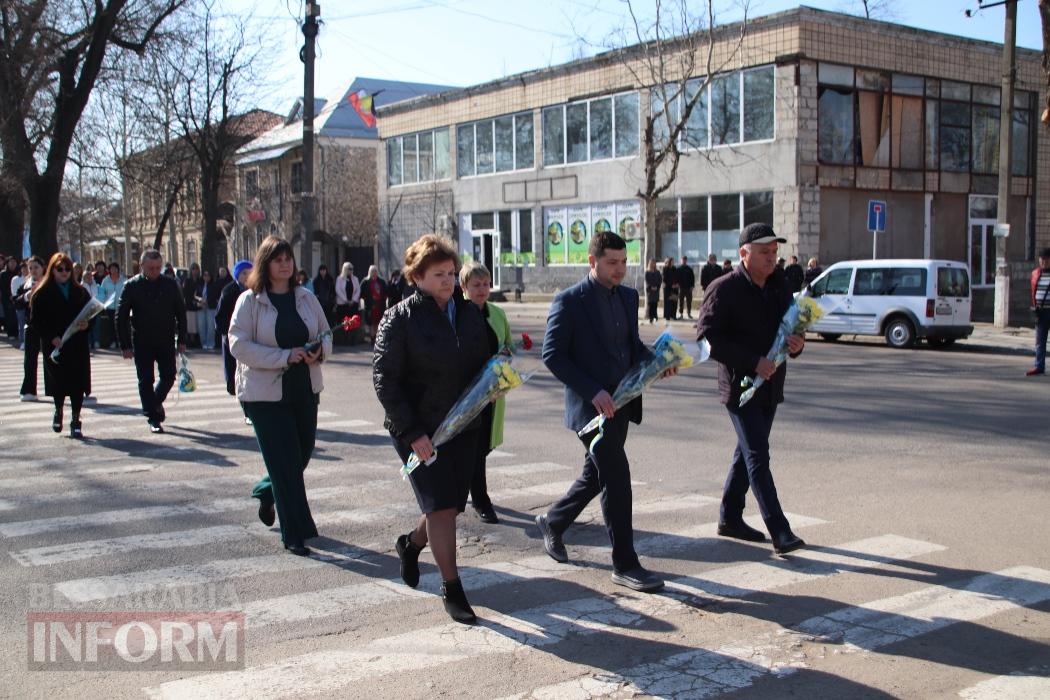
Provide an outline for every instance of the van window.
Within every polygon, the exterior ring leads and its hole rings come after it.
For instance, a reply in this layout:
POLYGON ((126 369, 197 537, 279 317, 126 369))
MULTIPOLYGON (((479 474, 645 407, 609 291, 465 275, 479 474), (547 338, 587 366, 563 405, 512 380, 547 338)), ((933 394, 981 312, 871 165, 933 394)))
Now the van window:
POLYGON ((964 297, 970 294, 968 274, 965 269, 941 267, 937 269, 937 296, 953 296, 964 297))
POLYGON ((853 294, 860 296, 871 295, 898 296, 926 296, 927 272, 925 268, 864 268, 858 270, 853 294))
POLYGON ((840 268, 831 271, 812 285, 812 291, 815 296, 820 296, 824 294, 829 294, 844 295, 849 293, 849 286, 853 272, 853 268, 840 268))

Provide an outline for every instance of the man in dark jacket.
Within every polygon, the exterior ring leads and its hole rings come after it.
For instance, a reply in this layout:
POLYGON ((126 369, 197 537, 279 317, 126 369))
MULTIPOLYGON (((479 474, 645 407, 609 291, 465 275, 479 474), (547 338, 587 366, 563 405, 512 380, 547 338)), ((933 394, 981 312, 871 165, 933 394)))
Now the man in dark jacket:
POLYGON ((717 256, 713 254, 708 256, 708 261, 701 270, 700 283, 702 288, 705 292, 711 283, 723 274, 723 269, 717 262, 717 256))
POLYGON ((804 271, 798 260, 798 256, 791 255, 789 259, 789 263, 785 269, 785 275, 789 282, 792 293, 796 293, 800 291, 803 285, 804 279, 804 271))
POLYGON ((330 275, 326 265, 320 265, 318 269, 318 273, 313 282, 313 290, 315 295, 321 304, 327 318, 329 325, 333 325, 333 321, 336 298, 335 283, 335 279, 330 275))
POLYGON ((229 350, 229 328, 236 302, 240 295, 246 288, 247 279, 252 269, 252 263, 246 260, 240 260, 233 266, 233 280, 223 288, 220 294, 215 319, 216 332, 221 340, 221 345, 224 361, 224 373, 227 390, 230 395, 236 395, 235 384, 236 361, 229 350))
POLYGON ((153 249, 142 254, 140 266, 141 272, 125 284, 118 306, 117 321, 120 344, 125 359, 134 359, 138 377, 138 386, 143 413, 147 418, 151 433, 162 433, 165 414, 163 403, 175 380, 176 342, 180 353, 184 352, 187 329, 186 313, 182 293, 176 281, 161 274, 162 262, 161 254, 153 249), (154 364, 159 372, 159 379, 154 386, 154 364))
POLYGON ((589 250, 590 273, 584 280, 558 294, 551 307, 542 354, 546 366, 565 386, 565 425, 576 433, 600 412, 606 417, 603 438, 591 448, 594 431, 580 437, 587 451, 582 473, 563 498, 537 519, 547 553, 559 563, 569 560, 561 536, 595 496, 601 496, 602 511, 612 546, 613 582, 637 591, 654 591, 663 587, 663 581, 641 566, 633 545, 632 502, 629 465, 624 448, 629 422, 640 423, 642 415, 641 397, 617 410, 611 397, 621 379, 635 363, 652 355, 638 336, 638 291, 620 285, 627 271, 626 242, 613 232, 596 232, 592 237, 589 250))
POLYGON ((691 266, 688 262, 688 257, 683 255, 681 259, 681 264, 677 269, 679 292, 679 317, 686 315, 692 319, 691 310, 693 292, 696 282, 695 274, 691 266))
MULTIPOLYGON (((778 404, 783 401, 783 389, 787 368, 785 363, 778 367, 766 357, 775 339, 781 318, 790 305, 792 294, 783 272, 776 267, 778 243, 787 242, 777 236, 770 225, 755 223, 744 228, 739 238, 741 263, 735 270, 712 283, 705 296, 698 320, 698 340, 706 338, 711 347, 711 355, 718 363, 718 383, 721 403, 725 405, 737 435, 737 446, 724 488, 718 534, 759 543, 765 539, 762 533, 746 524, 743 519, 745 495, 749 487, 753 491, 776 553, 783 554, 802 547, 805 543, 793 533, 780 505, 770 469, 769 437, 778 404), (743 407, 739 405, 742 378, 757 375, 766 381, 743 407)), ((791 356, 795 357, 803 351, 804 338, 794 334, 787 339, 791 356)))

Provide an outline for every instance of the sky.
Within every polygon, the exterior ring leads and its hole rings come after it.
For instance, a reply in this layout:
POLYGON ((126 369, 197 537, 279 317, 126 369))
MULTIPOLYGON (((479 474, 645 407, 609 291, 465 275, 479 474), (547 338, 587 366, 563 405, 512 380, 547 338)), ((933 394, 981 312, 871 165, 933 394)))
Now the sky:
MULTIPOLYGON (((630 18, 625 0, 389 0, 385 3, 360 0, 320 0, 321 20, 316 69, 316 96, 336 99, 355 76, 459 86, 472 85, 598 53, 614 44, 630 18)), ((303 77, 299 53, 303 39, 300 29, 303 12, 302 0, 218 0, 221 10, 230 15, 249 17, 252 27, 266 36, 272 69, 268 70, 258 106, 285 114, 302 91, 303 77)), ((1004 7, 981 9, 968 19, 964 10, 978 10, 978 0, 884 0, 881 5, 890 7, 890 15, 879 18, 910 26, 994 42, 1003 41, 1004 7)), ((748 15, 754 17, 790 9, 802 4, 821 9, 862 14, 860 0, 809 0, 803 3, 781 0, 750 0, 748 15)), ((1040 49, 1042 42, 1037 0, 1018 0, 1017 46, 1040 49)), ((728 23, 742 17, 738 0, 715 0, 716 23, 728 23)), ((639 13, 646 16, 655 0, 633 0, 639 13)))

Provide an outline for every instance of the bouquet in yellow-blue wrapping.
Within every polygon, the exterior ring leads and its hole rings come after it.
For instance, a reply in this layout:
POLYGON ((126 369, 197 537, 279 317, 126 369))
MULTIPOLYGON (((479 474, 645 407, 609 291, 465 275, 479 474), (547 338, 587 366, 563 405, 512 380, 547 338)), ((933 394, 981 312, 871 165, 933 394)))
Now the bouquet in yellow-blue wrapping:
MULTIPOLYGON (((621 380, 612 396, 614 406, 618 410, 641 395, 666 372, 671 369, 684 369, 709 359, 710 349, 706 341, 699 343, 695 354, 690 352, 683 343, 676 339, 670 330, 665 330, 656 340, 652 348, 652 357, 635 364, 621 380)), ((599 432, 592 441, 589 448, 591 452, 603 436, 604 415, 599 414, 578 432, 580 438, 597 429, 599 432)))
POLYGON ((178 378, 178 390, 182 393, 189 393, 196 390, 196 383, 195 378, 189 367, 188 357, 183 353, 180 353, 180 367, 177 374, 178 378))
MULTIPOLYGON (((791 335, 802 335, 817 321, 825 315, 825 311, 813 298, 799 294, 792 302, 782 318, 773 344, 766 357, 778 367, 787 359, 789 352, 787 341, 787 337, 791 335)), ((762 377, 745 377, 741 382, 741 386, 744 390, 740 396, 739 405, 742 406, 750 400, 758 389, 765 381, 762 377)))
POLYGON ((532 364, 527 372, 522 366, 526 363, 525 356, 519 351, 532 349, 532 342, 527 334, 522 334, 522 340, 491 357, 456 402, 431 437, 431 442, 435 449, 434 455, 425 463, 413 452, 401 469, 401 474, 405 478, 420 465, 432 463, 436 457, 438 447, 448 442, 466 428, 488 405, 529 379, 539 367, 538 362, 532 364))

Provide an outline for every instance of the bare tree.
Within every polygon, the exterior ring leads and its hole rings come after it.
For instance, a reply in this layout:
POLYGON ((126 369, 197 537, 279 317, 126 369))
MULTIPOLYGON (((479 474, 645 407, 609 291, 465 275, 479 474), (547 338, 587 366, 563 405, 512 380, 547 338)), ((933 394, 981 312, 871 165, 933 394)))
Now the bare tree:
POLYGON ((74 3, 45 0, 24 0, 0 4, 0 52, 5 57, 0 66, 0 135, 6 172, 19 182, 29 206, 31 243, 34 253, 48 255, 56 251, 60 198, 66 165, 75 132, 111 48, 143 54, 164 22, 188 0, 99 0, 74 3))
POLYGON ((638 86, 649 91, 649 109, 642 108, 641 150, 643 177, 636 194, 644 203, 644 259, 652 257, 656 249, 657 201, 676 181, 680 162, 686 150, 697 157, 710 158, 707 150, 691 151, 699 144, 691 143, 693 128, 701 119, 706 126, 706 107, 704 98, 713 79, 736 59, 746 28, 747 4, 742 4, 743 18, 736 33, 719 32, 716 27, 713 0, 704 3, 702 15, 694 13, 689 0, 655 0, 651 19, 644 18, 637 12, 633 0, 626 0, 631 24, 619 36, 618 58, 638 86), (719 53, 721 60, 715 61, 715 45, 718 40, 726 41, 729 49, 719 53))
POLYGON ((1050 126, 1050 0, 1039 0, 1038 5, 1040 16, 1043 41, 1042 58, 1041 64, 1044 72, 1048 89, 1045 105, 1040 117, 1041 121, 1044 125, 1050 126))

